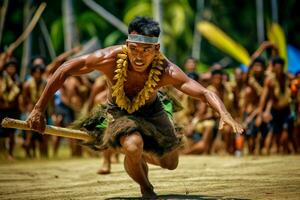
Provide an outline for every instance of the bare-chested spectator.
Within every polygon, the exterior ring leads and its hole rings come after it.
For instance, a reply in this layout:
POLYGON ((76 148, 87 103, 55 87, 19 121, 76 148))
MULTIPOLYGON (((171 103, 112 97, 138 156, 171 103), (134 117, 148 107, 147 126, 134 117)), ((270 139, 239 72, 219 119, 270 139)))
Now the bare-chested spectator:
POLYGON ((88 109, 89 111, 93 109, 92 108, 98 104, 104 104, 107 100, 107 85, 105 76, 99 76, 95 81, 91 89, 90 98, 89 96, 88 103, 88 109))
MULTIPOLYGON (((200 136, 198 132, 196 131, 194 126, 195 122, 194 118, 196 113, 198 109, 197 106, 199 101, 191 97, 180 92, 178 92, 178 97, 183 105, 183 109, 179 112, 175 114, 175 121, 180 123, 184 128, 184 132, 185 134, 189 139, 187 142, 186 147, 184 151, 186 154, 190 153, 190 147, 194 144, 192 143, 197 142, 200 140, 200 136)), ((187 76, 198 82, 199 82, 199 75, 196 71, 197 62, 195 58, 191 57, 188 57, 185 62, 184 65, 185 72, 187 76)))
POLYGON ((197 105, 197 110, 194 116, 191 120, 190 124, 188 124, 186 131, 186 135, 188 136, 189 140, 187 141, 187 145, 183 152, 185 154, 210 154, 215 132, 216 124, 215 116, 212 110, 208 108, 208 106, 204 103, 198 101, 196 105, 197 105))
MULTIPOLYGON (((107 88, 107 84, 105 76, 99 76, 95 81, 95 82, 92 87, 90 96, 88 101, 88 109, 91 110, 92 110, 92 108, 100 104, 105 104, 107 101, 107 95, 108 93, 107 88)), ((102 151, 103 159, 103 160, 102 164, 100 168, 97 172, 99 174, 109 174, 111 171, 111 162, 112 156, 115 156, 114 152, 110 149, 106 149, 102 151)))
MULTIPOLYGON (((223 71, 221 70, 216 69, 211 72, 212 73, 211 84, 208 88, 210 90, 216 93, 230 111, 233 112, 234 106, 233 107, 234 98, 233 89, 229 83, 223 81, 223 71)), ((234 153, 234 142, 235 138, 233 132, 229 126, 225 126, 222 131, 222 138, 224 142, 226 151, 231 154, 234 153)), ((215 138, 220 140, 220 137, 215 138)), ((218 142, 220 141, 215 141, 218 142)))
MULTIPOLYGON (((19 96, 21 92, 20 86, 20 82, 17 73, 17 68, 18 64, 16 59, 12 58, 5 63, 1 68, 4 71, 0 71, 0 121, 6 117, 15 118, 19 118, 20 113, 19 106, 19 96)), ((15 129, 5 129, 0 127, 0 147, 2 152, 3 150, 9 160, 13 159, 13 152, 15 144, 15 129), (6 140, 8 137, 8 145, 6 145, 6 140), (8 151, 6 150, 6 146, 8 146, 8 151)))
POLYGON ((265 60, 261 57, 256 57, 252 62, 249 67, 248 75, 247 86, 244 91, 245 104, 242 108, 243 113, 244 117, 244 122, 246 127, 245 135, 248 146, 248 150, 249 154, 253 154, 255 150, 256 146, 256 141, 260 132, 260 140, 259 152, 260 154, 263 147, 265 139, 268 132, 267 124, 269 120, 266 116, 270 107, 266 105, 263 109, 265 112, 260 115, 257 111, 259 104, 258 100, 262 94, 263 86, 265 75, 266 65, 265 60))
MULTIPOLYGON (((45 65, 44 61, 42 57, 36 57, 31 60, 30 71, 31 77, 24 83, 23 87, 22 102, 24 110, 27 113, 31 112, 33 108, 45 87, 47 81, 43 78, 43 74, 45 71, 45 65)), ((26 153, 28 157, 36 157, 36 146, 38 143, 38 147, 41 157, 48 157, 48 142, 49 136, 44 135, 34 132, 30 131, 26 131, 25 136, 25 141, 23 146, 25 147, 26 153)))
POLYGON ((272 69, 273 75, 268 76, 265 81, 263 90, 260 101, 260 107, 259 112, 262 112, 264 106, 269 103, 271 104, 271 113, 272 119, 270 123, 270 132, 267 137, 266 142, 266 150, 269 155, 272 143, 276 144, 277 152, 287 153, 289 151, 293 151, 293 149, 288 149, 289 145, 288 144, 291 138, 291 134, 293 122, 292 123, 291 116, 290 106, 291 98, 291 92, 289 86, 289 80, 287 75, 284 71, 284 65, 285 63, 283 59, 279 57, 272 58, 272 69))
POLYGON ((239 68, 236 68, 234 71, 234 80, 232 84, 232 88, 234 96, 234 108, 236 116, 235 116, 240 122, 243 115, 243 111, 242 111, 245 105, 245 102, 244 93, 246 85, 247 77, 247 73, 241 70, 243 69, 239 68))
MULTIPOLYGON (((197 111, 195 117, 190 125, 191 127, 189 131, 191 135, 193 130, 201 134, 201 140, 195 141, 187 147, 184 151, 185 154, 199 154, 203 153, 208 154, 212 152, 220 152, 225 148, 228 153, 234 153, 234 137, 230 128, 225 126, 221 135, 217 135, 217 123, 216 119, 217 117, 213 111, 204 103, 199 102, 197 105, 197 111), (222 140, 224 140, 225 146, 224 147, 222 140)), ((232 87, 226 82, 225 84, 223 81, 223 74, 224 74, 222 70, 216 69, 211 72, 211 84, 207 88, 210 90, 215 92, 222 99, 224 103, 229 109, 233 109, 233 97, 232 87)))
MULTIPOLYGON (((69 98, 65 92, 66 88, 62 88, 62 89, 56 92, 54 96, 53 109, 51 117, 54 124, 54 125, 64 127, 68 126, 75 118, 75 114, 74 109, 67 105, 70 105, 69 98)), ((71 49, 65 52, 64 52, 55 58, 51 63, 47 65, 44 75, 45 78, 49 78, 57 69, 62 63, 66 61, 68 57, 80 51, 82 47, 78 46, 71 49)), ((61 141, 62 137, 55 137, 57 136, 53 137, 53 146, 54 156, 57 156, 59 148, 61 141)), ((79 107, 82 106, 76 104, 78 108, 79 107)), ((71 82, 69 82, 69 84, 74 84, 71 82)), ((75 87, 79 85, 77 83, 75 87)))
POLYGON ((188 77, 192 78, 194 80, 199 81, 199 75, 196 70, 197 64, 197 60, 195 58, 191 57, 187 58, 184 64, 185 71, 188 77))
MULTIPOLYGON (((175 114, 175 121, 179 122, 179 120, 181 124, 188 129, 190 129, 188 127, 193 118, 196 111, 197 101, 199 100, 196 100, 178 91, 176 97, 177 95, 183 105, 183 109, 179 112, 175 114)), ((197 64, 195 59, 191 57, 190 57, 188 58, 187 58, 184 64, 185 73, 191 78, 196 81, 200 80, 199 79, 199 76, 197 72, 196 71, 196 64, 197 64)))
POLYGON ((293 111, 294 122, 293 139, 293 144, 296 151, 297 152, 299 153, 300 151, 300 71, 298 71, 295 75, 295 76, 291 83, 291 87, 294 110, 293 111))
MULTIPOLYGON (((86 78, 80 77, 81 78, 75 77, 69 77, 64 83, 62 88, 56 92, 54 96, 55 108, 55 114, 52 118, 54 119, 55 125, 66 127, 70 125, 70 123, 80 116, 80 114, 83 110, 87 101, 88 96, 90 89, 90 84, 86 78)), ((78 145, 75 139, 70 139, 70 143, 71 153, 72 156, 82 156, 82 146, 78 145)), ((60 144, 61 138, 57 137, 55 141, 54 146, 54 155, 56 155, 60 144)))

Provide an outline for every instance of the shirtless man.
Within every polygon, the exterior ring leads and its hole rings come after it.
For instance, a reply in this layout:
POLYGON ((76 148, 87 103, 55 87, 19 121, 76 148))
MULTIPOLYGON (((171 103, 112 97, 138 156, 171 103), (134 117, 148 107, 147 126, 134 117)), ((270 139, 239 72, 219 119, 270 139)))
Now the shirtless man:
POLYGON ((246 127, 245 135, 248 146, 249 154, 254 154, 256 147, 256 142, 259 132, 261 135, 260 139, 259 154, 264 146, 264 144, 268 131, 267 122, 268 124, 267 118, 265 117, 268 112, 268 105, 263 108, 264 112, 260 115, 258 115, 257 108, 259 107, 259 103, 258 99, 259 99, 262 93, 263 89, 263 85, 265 77, 266 64, 264 59, 262 57, 258 57, 254 59, 249 67, 248 79, 246 84, 247 84, 244 90, 244 105, 242 109, 244 113, 243 114, 245 118, 244 121, 246 127))
POLYGON ((273 142, 276 142, 277 146, 277 152, 286 153, 288 152, 288 145, 290 138, 291 140, 292 123, 290 106, 291 98, 291 92, 289 86, 289 80, 287 75, 284 71, 284 60, 279 57, 274 57, 271 62, 272 66, 272 74, 269 74, 265 80, 263 90, 260 98, 259 113, 261 113, 266 104, 271 107, 271 119, 270 124, 271 128, 270 133, 267 135, 265 147, 266 145, 267 154, 270 154, 270 149, 273 142))
MULTIPOLYGON (((30 68, 31 78, 23 84, 22 99, 22 107, 26 113, 31 112, 34 106, 46 85, 46 80, 42 78, 45 70, 45 66, 41 58, 37 57, 32 60, 30 68)), ((36 157, 36 143, 38 143, 38 147, 41 157, 48 157, 48 142, 49 136, 45 135, 41 135, 37 133, 30 131, 26 131, 24 146, 26 153, 26 157, 36 157)))
MULTIPOLYGON (((19 104, 20 102, 20 95, 21 91, 20 87, 21 85, 17 73, 17 68, 18 64, 16 59, 12 58, 5 63, 3 67, 3 71, 0 70, 0 121, 6 117, 19 118, 20 114, 19 104)), ((15 129, 5 129, 0 127, 0 151, 6 147, 5 142, 8 137, 9 143, 8 148, 8 152, 5 151, 5 154, 8 153, 7 158, 9 160, 13 160, 13 152, 15 144, 15 129)))
POLYGON ((158 23, 150 19, 142 17, 136 17, 129 25, 128 31, 129 35, 125 45, 114 46, 99 50, 91 54, 85 55, 71 60, 65 63, 56 71, 48 82, 44 91, 27 120, 28 125, 33 129, 43 132, 45 128, 45 119, 43 113, 46 107, 47 102, 56 90, 60 88, 67 77, 85 74, 95 70, 101 71, 107 78, 109 93, 108 113, 110 114, 108 121, 108 125, 103 138, 103 145, 107 145, 118 149, 125 154, 124 166, 127 173, 133 180, 139 184, 143 198, 158 198, 153 187, 148 178, 148 170, 147 163, 154 164, 173 171, 178 165, 178 148, 180 144, 176 136, 173 124, 164 110, 160 100, 158 98, 158 89, 168 85, 172 85, 179 90, 189 95, 207 102, 219 113, 220 119, 220 129, 225 123, 229 124, 236 133, 243 133, 241 125, 234 121, 219 98, 216 94, 206 89, 197 82, 187 77, 183 71, 160 53, 160 45, 158 41, 160 30, 158 23))

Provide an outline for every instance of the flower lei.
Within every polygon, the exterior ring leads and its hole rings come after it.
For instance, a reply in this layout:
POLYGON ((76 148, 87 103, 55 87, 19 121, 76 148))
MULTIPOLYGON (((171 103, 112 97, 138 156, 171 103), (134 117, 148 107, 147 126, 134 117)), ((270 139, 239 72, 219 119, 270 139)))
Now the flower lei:
POLYGON ((155 57, 152 63, 152 67, 149 73, 149 75, 143 89, 131 100, 126 96, 124 89, 124 83, 126 80, 127 74, 128 62, 127 47, 123 45, 123 52, 117 55, 118 58, 116 62, 117 66, 116 65, 115 75, 113 79, 118 81, 112 86, 112 97, 116 98, 115 102, 121 109, 125 109, 130 114, 138 110, 141 106, 145 105, 146 101, 150 98, 150 94, 154 92, 154 86, 155 88, 160 80, 159 75, 163 74, 162 73, 163 67, 162 68, 164 58, 161 53, 155 57))

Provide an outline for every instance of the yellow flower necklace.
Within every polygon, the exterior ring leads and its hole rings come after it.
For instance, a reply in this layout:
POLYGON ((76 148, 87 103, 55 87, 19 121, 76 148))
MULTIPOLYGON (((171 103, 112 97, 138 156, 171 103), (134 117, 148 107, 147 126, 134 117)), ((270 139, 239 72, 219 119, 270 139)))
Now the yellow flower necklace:
POLYGON ((124 89, 124 82, 126 81, 128 64, 127 46, 123 46, 123 52, 117 55, 118 58, 116 62, 117 66, 116 65, 115 75, 113 79, 118 81, 112 86, 112 97, 116 98, 115 102, 121 109, 125 109, 130 114, 138 110, 141 106, 145 105, 146 101, 150 99, 150 94, 154 92, 154 89, 157 85, 160 80, 159 75, 163 74, 162 73, 163 67, 162 68, 164 58, 161 53, 155 57, 152 63, 152 67, 149 73, 148 78, 143 89, 131 100, 126 96, 124 89))

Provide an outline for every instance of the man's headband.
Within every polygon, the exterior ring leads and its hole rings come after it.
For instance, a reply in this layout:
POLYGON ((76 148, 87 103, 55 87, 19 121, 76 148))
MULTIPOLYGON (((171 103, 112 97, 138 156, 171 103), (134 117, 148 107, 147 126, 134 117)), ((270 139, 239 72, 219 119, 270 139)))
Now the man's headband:
POLYGON ((128 37, 127 41, 132 42, 142 43, 157 44, 158 42, 158 37, 152 37, 136 34, 129 34, 128 37))

